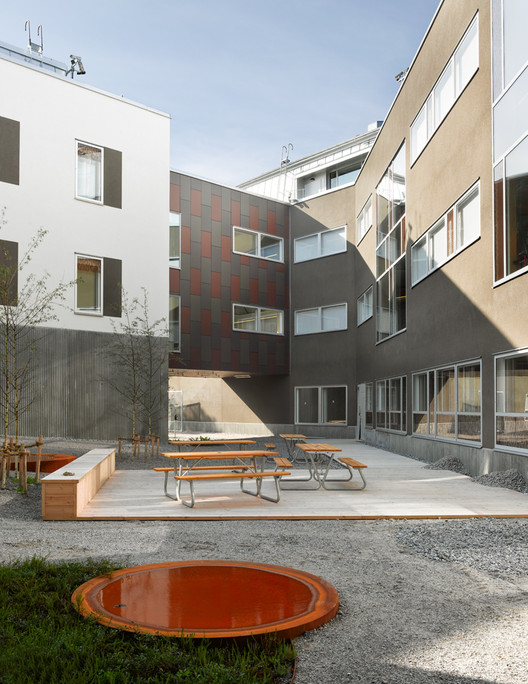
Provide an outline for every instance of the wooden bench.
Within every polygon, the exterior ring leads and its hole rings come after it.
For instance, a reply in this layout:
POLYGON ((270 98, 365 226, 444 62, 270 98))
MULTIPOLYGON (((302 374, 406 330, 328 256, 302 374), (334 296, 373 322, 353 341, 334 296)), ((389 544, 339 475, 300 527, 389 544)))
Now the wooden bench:
POLYGON ((265 445, 266 449, 271 450, 276 450, 276 448, 275 444, 271 443, 265 443, 265 445))
POLYGON ((273 459, 275 463, 277 471, 280 468, 292 468, 293 466, 292 464, 287 458, 283 457, 274 457, 273 459))
MULTIPOLYGON (((240 480, 240 486, 242 491, 253 496, 257 496, 275 503, 278 503, 280 499, 280 491, 279 482, 282 477, 292 473, 281 471, 268 472, 251 470, 251 472, 209 473, 197 473, 189 472, 183 475, 175 475, 174 478, 177 482, 176 495, 178 501, 189 507, 193 507, 195 502, 194 489, 194 485, 195 481, 210 480, 219 480, 236 479, 240 480), (261 487, 263 478, 273 478, 275 483, 276 495, 273 497, 262 494, 261 487), (189 482, 191 501, 184 500, 181 496, 181 482, 189 482), (245 489, 243 485, 245 479, 257 479, 256 493, 245 489)), ((232 465, 227 467, 233 468, 232 465)))
POLYGON ((350 478, 347 479, 352 481, 354 470, 359 474, 363 482, 363 486, 358 488, 357 487, 358 491, 364 489, 366 486, 366 482, 365 478, 363 474, 363 470, 368 466, 352 458, 348 457, 341 457, 336 459, 347 468, 350 474, 350 478))

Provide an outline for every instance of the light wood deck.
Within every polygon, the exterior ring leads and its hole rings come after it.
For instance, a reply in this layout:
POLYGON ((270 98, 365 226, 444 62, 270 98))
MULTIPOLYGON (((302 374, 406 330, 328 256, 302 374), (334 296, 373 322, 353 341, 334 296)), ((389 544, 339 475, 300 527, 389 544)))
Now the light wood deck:
MULTIPOLYGON (((511 490, 483 486, 472 482, 470 478, 448 471, 426 470, 423 463, 356 442, 348 440, 330 440, 334 445, 342 448, 342 455, 356 459, 368 466, 368 485, 364 491, 351 491, 357 484, 355 477, 349 489, 330 490, 305 491, 301 489, 282 491, 280 503, 276 504, 243 494, 233 481, 202 483, 194 509, 189 509, 163 495, 163 477, 150 469, 140 470, 117 470, 78 515, 77 520, 145 520, 286 519, 361 519, 416 518, 517 517, 528 517, 528 496, 511 490)), ((263 483, 263 491, 274 486, 270 483, 263 483)), ((343 477, 348 475, 343 468, 343 477)))

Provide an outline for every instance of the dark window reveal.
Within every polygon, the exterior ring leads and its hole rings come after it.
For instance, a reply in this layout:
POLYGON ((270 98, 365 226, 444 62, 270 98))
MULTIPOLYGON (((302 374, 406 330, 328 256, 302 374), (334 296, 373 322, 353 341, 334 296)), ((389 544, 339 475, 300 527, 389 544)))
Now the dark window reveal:
POLYGON ((104 258, 104 266, 103 270, 104 274, 103 289, 103 315, 111 317, 121 317, 122 311, 121 307, 122 295, 122 261, 117 259, 108 258, 104 258))
POLYGON ((20 122, 6 118, 0 116, 0 182, 4 182, 19 185, 20 146, 20 122))

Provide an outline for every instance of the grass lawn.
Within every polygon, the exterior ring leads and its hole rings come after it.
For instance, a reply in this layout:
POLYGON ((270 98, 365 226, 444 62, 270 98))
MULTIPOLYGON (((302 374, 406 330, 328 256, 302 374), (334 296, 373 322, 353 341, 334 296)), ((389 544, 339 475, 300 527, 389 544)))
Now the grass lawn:
POLYGON ((276 684, 290 679, 286 676, 291 670, 295 654, 290 642, 270 638, 218 645, 212 641, 136 634, 103 626, 93 620, 80 616, 69 599, 75 588, 93 577, 108 573, 121 567, 106 561, 91 561, 72 563, 49 563, 40 557, 11 564, 0 564, 0 683, 16 683, 69 684, 177 682, 187 684, 276 684))

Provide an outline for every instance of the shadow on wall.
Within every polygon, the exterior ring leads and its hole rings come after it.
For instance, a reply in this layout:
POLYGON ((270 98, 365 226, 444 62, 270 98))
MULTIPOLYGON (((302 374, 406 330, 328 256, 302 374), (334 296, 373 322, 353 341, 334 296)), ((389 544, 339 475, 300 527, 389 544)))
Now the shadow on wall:
MULTIPOLYGON (((260 376, 242 379, 230 378, 225 380, 226 384, 237 396, 245 407, 253 414, 258 417, 258 421, 264 424, 287 424, 292 423, 292 409, 290 399, 290 387, 289 376, 274 376, 260 376)), ((233 416, 225 419, 230 422, 239 422, 241 417, 233 416)))

